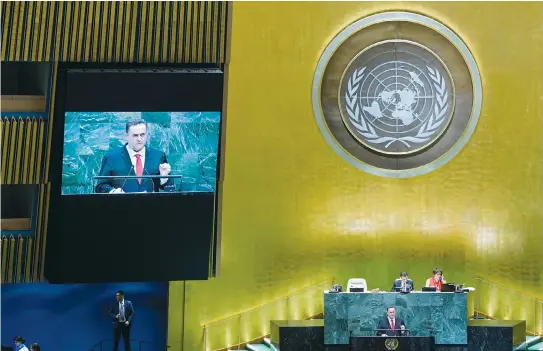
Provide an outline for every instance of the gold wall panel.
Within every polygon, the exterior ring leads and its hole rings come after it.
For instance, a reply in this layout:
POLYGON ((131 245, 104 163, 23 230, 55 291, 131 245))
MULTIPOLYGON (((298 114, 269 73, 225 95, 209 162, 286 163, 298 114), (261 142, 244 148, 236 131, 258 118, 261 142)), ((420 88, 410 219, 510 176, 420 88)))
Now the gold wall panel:
POLYGON ((43 118, 33 118, 25 117, 23 112, 19 117, 7 117, 1 118, 0 127, 1 142, 0 146, 1 152, 1 184, 40 184, 42 181, 42 171, 45 143, 45 134, 47 120, 43 118))
MULTIPOLYGON (((478 275, 529 295, 542 299, 543 235, 543 142, 542 96, 543 71, 543 3, 513 2, 490 3, 438 2, 235 2, 233 7, 228 88, 226 140, 222 211, 221 276, 207 281, 185 283, 184 350, 202 350, 203 325, 269 302, 330 276, 345 286, 349 277, 365 277, 370 288, 388 289, 400 271, 407 270, 419 289, 435 266, 443 268, 447 280, 468 284, 478 275), (447 25, 460 36, 472 51, 482 74, 484 97, 479 123, 469 143, 454 159, 436 171, 409 179, 392 179, 373 176, 353 168, 335 154, 320 134, 312 112, 311 87, 316 63, 329 41, 347 25, 367 15, 386 10, 403 10, 424 14, 447 25)), ((216 337, 237 340, 233 330, 216 337)))
POLYGON ((2 14, 2 37, 1 58, 8 61, 52 61, 77 62, 199 63, 223 63, 225 55, 226 22, 227 2, 211 2, 165 1, 160 2, 76 1, 53 2, 49 1, 28 2, 4 1, 1 8, 2 14))
POLYGON ((37 213, 35 217, 35 232, 33 236, 25 235, 17 235, 16 231, 10 231, 10 235, 2 235, 0 250, 1 260, 0 283, 40 282, 45 281, 44 272, 45 245, 47 220, 47 214, 49 203, 49 193, 50 185, 39 184, 37 213))

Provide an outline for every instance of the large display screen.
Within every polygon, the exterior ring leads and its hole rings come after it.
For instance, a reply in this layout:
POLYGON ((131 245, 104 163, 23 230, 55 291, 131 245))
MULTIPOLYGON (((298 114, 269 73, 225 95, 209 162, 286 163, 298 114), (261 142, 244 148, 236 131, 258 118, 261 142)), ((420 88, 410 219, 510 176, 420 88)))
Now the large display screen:
POLYGON ((224 75, 222 67, 164 66, 132 65, 116 66, 59 63, 56 81, 53 122, 49 171, 50 197, 47 225, 47 250, 45 260, 45 275, 50 283, 70 283, 196 280, 205 279, 212 275, 216 257, 218 198, 221 182, 221 151, 223 123, 223 97, 224 75))
POLYGON ((65 120, 61 191, 63 195, 78 194, 117 194, 126 193, 135 194, 173 192, 215 192, 219 136, 221 117, 220 112, 65 112, 65 120))

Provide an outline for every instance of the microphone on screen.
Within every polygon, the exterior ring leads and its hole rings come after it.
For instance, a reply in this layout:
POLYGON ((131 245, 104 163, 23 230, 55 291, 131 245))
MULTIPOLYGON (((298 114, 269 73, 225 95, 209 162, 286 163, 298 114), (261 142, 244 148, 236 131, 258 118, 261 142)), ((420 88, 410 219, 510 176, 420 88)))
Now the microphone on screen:
MULTIPOLYGON (((130 175, 134 168, 133 164, 132 166, 127 174, 128 177, 130 175)), ((125 179, 121 187, 121 189, 123 189, 126 182, 127 182, 128 178, 125 178, 125 179)))

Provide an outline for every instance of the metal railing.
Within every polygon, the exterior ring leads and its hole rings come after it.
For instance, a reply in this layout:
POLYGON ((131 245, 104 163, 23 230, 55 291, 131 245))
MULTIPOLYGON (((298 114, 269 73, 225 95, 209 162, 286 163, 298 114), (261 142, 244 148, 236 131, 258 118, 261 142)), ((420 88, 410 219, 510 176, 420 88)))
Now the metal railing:
POLYGON ((208 323, 203 325, 203 341, 204 351, 210 351, 227 348, 240 350, 242 345, 270 334, 270 321, 275 320, 306 319, 322 313, 324 309, 323 303, 323 291, 331 286, 333 278, 308 287, 282 298, 278 299, 266 304, 220 320, 208 323))
POLYGON ((480 277, 475 277, 475 295, 474 318, 488 318, 504 320, 526 320, 526 325, 527 333, 534 335, 543 335, 543 301, 496 283, 484 279, 480 277))

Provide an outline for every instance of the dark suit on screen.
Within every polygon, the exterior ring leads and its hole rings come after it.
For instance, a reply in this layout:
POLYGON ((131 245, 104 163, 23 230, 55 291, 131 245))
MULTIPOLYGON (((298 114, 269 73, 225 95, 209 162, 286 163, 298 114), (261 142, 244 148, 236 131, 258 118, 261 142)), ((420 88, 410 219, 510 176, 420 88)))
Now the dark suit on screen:
MULTIPOLYGON (((98 179, 95 188, 96 193, 108 193, 117 188, 122 188, 124 192, 157 192, 165 186, 172 184, 170 179, 165 184, 161 184, 160 178, 143 178, 140 184, 136 179, 132 179, 120 178, 118 179, 98 179)), ((119 176, 136 175, 135 170, 125 145, 119 148, 112 150, 103 158, 99 176, 119 176)), ((159 165, 167 162, 166 154, 159 150, 147 147, 145 149, 145 161, 143 167, 143 175, 160 175, 159 169, 159 165)))
POLYGON ((395 320, 394 330, 392 330, 392 327, 388 318, 386 317, 382 317, 384 318, 380 318, 378 324, 376 334, 377 336, 381 336, 385 334, 389 336, 401 336, 402 334, 401 325, 405 326, 405 324, 404 320, 397 317, 396 316, 395 320))
POLYGON ((120 303, 118 302, 113 305, 110 310, 110 317, 112 318, 112 322, 114 330, 114 346, 113 350, 117 351, 120 338, 122 336, 125 347, 125 351, 131 351, 130 342, 130 332, 135 314, 134 308, 131 302, 132 301, 124 300, 124 314, 125 321, 120 321, 116 317, 120 312, 120 303), (124 323, 126 321, 130 322, 128 326, 124 323))

